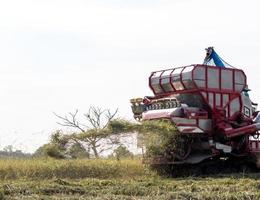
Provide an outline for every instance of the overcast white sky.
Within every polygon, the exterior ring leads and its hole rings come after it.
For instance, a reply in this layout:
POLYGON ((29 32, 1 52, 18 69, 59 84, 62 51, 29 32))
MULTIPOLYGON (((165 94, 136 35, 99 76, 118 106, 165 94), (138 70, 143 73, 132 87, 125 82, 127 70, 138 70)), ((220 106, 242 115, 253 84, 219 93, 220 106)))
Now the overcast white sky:
POLYGON ((51 131, 60 128, 57 124, 53 112, 63 114, 78 109, 83 113, 92 105, 113 109, 119 108, 121 117, 132 118, 129 102, 130 97, 137 97, 151 94, 147 80, 152 70, 192 64, 202 62, 205 54, 204 47, 214 46, 216 50, 225 60, 233 65, 244 69, 247 74, 253 100, 260 103, 260 87, 260 66, 258 62, 260 42, 260 0, 254 0, 162 0, 92 0, 0 0, 0 148, 10 144, 29 152, 33 151, 40 145, 47 141, 51 131))

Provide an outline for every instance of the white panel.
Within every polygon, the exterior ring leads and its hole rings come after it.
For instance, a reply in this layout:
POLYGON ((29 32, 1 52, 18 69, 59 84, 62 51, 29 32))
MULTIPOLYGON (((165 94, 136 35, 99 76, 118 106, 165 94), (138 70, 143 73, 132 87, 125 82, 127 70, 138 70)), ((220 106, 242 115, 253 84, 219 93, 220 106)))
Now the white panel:
POLYGON ((175 89, 178 90, 183 90, 184 88, 181 82, 180 81, 180 74, 183 69, 184 68, 177 68, 177 70, 176 68, 172 74, 172 84, 173 84, 175 89))
POLYGON ((222 89, 231 90, 233 90, 233 75, 232 71, 228 70, 221 70, 221 85, 222 89))
POLYGON ((240 111, 240 104, 238 96, 237 98, 233 99, 230 103, 230 116, 231 116, 238 111, 240 111))
POLYGON ((222 98, 223 108, 229 101, 229 95, 227 94, 223 94, 222 98))
POLYGON ((192 72, 191 70, 193 69, 193 65, 192 67, 187 67, 183 70, 182 75, 182 77, 183 83, 186 89, 193 89, 195 87, 192 80, 192 72))
POLYGON ((195 78, 193 79, 201 80, 205 80, 205 67, 197 67, 195 68, 193 73, 194 73, 193 77, 195 78))
POLYGON ((184 88, 181 82, 179 81, 177 82, 172 82, 174 86, 175 89, 178 90, 183 90, 184 88))
POLYGON ((195 87, 193 81, 189 80, 185 80, 184 82, 183 80, 183 83, 186 89, 194 89, 195 87))
POLYGON ((166 92, 169 92, 174 91, 171 85, 170 84, 170 77, 168 76, 169 77, 165 76, 161 79, 161 84, 163 88, 166 92))
POLYGON ((235 71, 235 83, 242 84, 244 85, 245 83, 245 75, 240 71, 235 71))
POLYGON ((218 89, 219 87, 219 70, 217 69, 208 68, 208 88, 218 89))
POLYGON ((169 70, 165 70, 161 75, 161 77, 169 77, 171 73, 173 70, 171 69, 169 70))
POLYGON ((194 80, 197 86, 197 87, 201 88, 205 88, 206 87, 205 82, 205 80, 194 80))
POLYGON ((235 71, 235 91, 240 92, 242 91, 245 86, 246 78, 243 72, 239 71, 235 71))
POLYGON ((239 92, 243 92, 242 91, 245 85, 237 84, 235 84, 235 91, 239 92))
POLYGON ((221 95, 217 93, 215 95, 215 102, 216 106, 221 106, 221 95))
POLYGON ((174 70, 172 74, 173 76, 177 75, 181 75, 180 74, 183 69, 184 68, 178 68, 174 69, 174 70))
POLYGON ((189 68, 185 68, 185 69, 182 74, 182 76, 183 84, 184 84, 186 89, 193 89, 194 87, 194 85, 192 79, 192 75, 191 71, 187 71, 191 69, 189 68))
POLYGON ((182 73, 182 79, 185 80, 191 80, 192 79, 192 75, 191 72, 184 72, 186 73, 182 73))
POLYGON ((209 104, 213 109, 214 105, 214 97, 213 93, 208 93, 208 102, 209 104))
POLYGON ((160 78, 161 72, 156 72, 156 74, 155 72, 151 78, 151 85, 155 92, 155 93, 159 94, 157 93, 162 93, 163 91, 160 86, 159 81, 160 83, 160 78))
POLYGON ((190 72, 194 69, 194 66, 189 66, 185 67, 183 71, 182 70, 183 73, 190 72))
POLYGON ((205 73, 205 67, 196 67, 193 72, 193 77, 195 84, 196 82, 197 87, 201 88, 205 88, 206 86, 205 78, 206 80, 205 73))
POLYGON ((163 92, 160 86, 159 81, 159 77, 154 77, 156 78, 152 78, 151 83, 153 90, 154 88, 155 93, 162 93, 163 92))
POLYGON ((175 82, 180 81, 180 74, 176 74, 172 75, 172 82, 175 82))

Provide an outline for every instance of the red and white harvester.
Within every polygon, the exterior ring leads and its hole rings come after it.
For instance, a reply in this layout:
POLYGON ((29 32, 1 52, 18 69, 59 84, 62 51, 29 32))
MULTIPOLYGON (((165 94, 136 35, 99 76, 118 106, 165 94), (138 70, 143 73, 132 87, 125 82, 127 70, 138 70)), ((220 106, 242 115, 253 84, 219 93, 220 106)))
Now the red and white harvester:
POLYGON ((207 54, 203 64, 197 64, 152 72, 149 78, 149 85, 154 95, 141 98, 132 99, 131 101, 134 118, 140 120, 149 120, 168 119, 175 125, 180 135, 176 151, 173 159, 165 161, 169 163, 186 163, 195 164, 207 159, 236 157, 239 159, 247 159, 254 162, 260 167, 260 142, 259 138, 260 122, 258 114, 256 110, 257 105, 250 100, 248 92, 247 78, 243 70, 232 67, 223 61, 216 53, 212 47, 206 48, 207 54))

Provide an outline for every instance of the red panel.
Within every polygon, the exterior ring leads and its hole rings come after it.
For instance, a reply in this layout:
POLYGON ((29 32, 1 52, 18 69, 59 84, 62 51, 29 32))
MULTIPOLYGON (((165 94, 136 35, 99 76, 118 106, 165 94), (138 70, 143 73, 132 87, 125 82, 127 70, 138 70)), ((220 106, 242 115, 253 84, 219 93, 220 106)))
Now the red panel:
MULTIPOLYGON (((245 77, 245 86, 246 84, 246 77, 243 71, 238 69, 229 69, 231 68, 226 69, 218 68, 214 66, 196 65, 189 65, 191 66, 181 67, 170 69, 157 71, 155 71, 160 73, 159 80, 159 85, 161 89, 163 92, 159 94, 156 94, 154 89, 151 83, 151 80, 155 72, 153 72, 149 78, 149 85, 155 95, 155 99, 157 98, 161 98, 166 97, 173 94, 194 93, 196 93, 201 94, 202 98, 204 99, 205 103, 208 103, 208 93, 213 93, 213 106, 212 110, 216 108, 216 93, 220 94, 220 105, 225 108, 228 107, 228 111, 227 116, 231 117, 230 116, 230 107, 228 103, 228 105, 224 105, 223 99, 223 95, 225 94, 229 95, 229 102, 234 98, 240 96, 240 92, 235 92, 235 75, 234 77, 235 71, 240 71, 245 77), (187 89, 184 84, 182 74, 186 67, 190 67, 193 66, 194 68, 191 72, 191 78, 194 80, 194 74, 194 70, 198 67, 205 67, 205 88, 198 88, 195 82, 196 81, 193 81, 193 84, 195 88, 193 89, 187 89), (233 76, 231 81, 233 82, 233 86, 232 90, 227 90, 221 89, 221 70, 225 70, 232 71, 233 76), (214 89, 208 88, 208 79, 211 78, 207 76, 207 72, 209 68, 219 69, 218 77, 219 81, 219 87, 220 89, 214 89), (165 71, 170 70, 171 70, 169 79, 170 83, 169 84, 172 88, 174 91, 170 92, 166 92, 162 86, 161 79, 161 77, 165 71), (180 69, 180 83, 183 85, 184 89, 182 90, 176 90, 172 82, 173 80, 173 76, 172 76, 175 70, 176 69, 180 69), (207 95, 207 97, 204 97, 201 93, 201 92, 205 92, 207 95)), ((241 99, 239 99, 240 103, 240 110, 242 110, 242 104, 241 99)))

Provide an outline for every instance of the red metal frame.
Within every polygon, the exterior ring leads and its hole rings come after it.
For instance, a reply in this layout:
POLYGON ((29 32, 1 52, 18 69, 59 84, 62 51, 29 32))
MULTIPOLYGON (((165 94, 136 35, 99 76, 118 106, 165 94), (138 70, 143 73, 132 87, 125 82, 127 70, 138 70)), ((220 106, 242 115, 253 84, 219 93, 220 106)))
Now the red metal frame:
POLYGON ((213 104, 211 108, 214 110, 218 107, 221 107, 225 109, 228 107, 228 114, 227 112, 228 117, 232 117, 230 115, 230 102, 234 99, 238 97, 240 106, 240 111, 242 111, 242 100, 239 93, 235 91, 235 71, 239 71, 243 73, 245 78, 244 86, 245 88, 247 79, 244 72, 242 70, 236 69, 225 68, 224 70, 232 71, 232 90, 222 89, 221 78, 221 73, 223 69, 214 66, 200 65, 188 65, 190 66, 179 67, 171 69, 161 70, 153 72, 149 78, 149 85, 150 87, 154 93, 156 98, 161 98, 172 95, 176 94, 191 93, 196 93, 201 94, 202 98, 204 99, 205 103, 209 105, 208 103, 209 97, 209 93, 212 93, 213 97, 213 104), (197 86, 195 80, 193 83, 195 87, 196 88, 188 90, 183 81, 183 77, 182 75, 183 71, 188 67, 194 67, 191 72, 192 80, 194 77, 194 71, 196 67, 205 67, 205 88, 200 88, 197 86), (208 88, 208 69, 211 69, 218 70, 219 88, 220 89, 208 88), (170 84, 173 90, 172 92, 166 92, 164 89, 161 84, 161 78, 163 74, 163 73, 168 70, 172 70, 170 74, 170 79, 169 77, 170 84), (176 89, 173 84, 173 77, 172 75, 175 70, 180 68, 182 69, 180 73, 180 82, 182 85, 184 89, 182 90, 176 90, 176 89), (154 73, 158 73, 161 72, 159 78, 159 84, 163 92, 158 94, 159 93, 156 93, 152 86, 151 81, 152 76, 153 77, 154 73), (227 104, 223 106, 223 95, 226 95, 225 94, 229 96, 229 100, 227 104), (216 106, 216 93, 220 95, 220 106, 216 106), (202 94, 202 92, 205 92, 207 97, 205 98, 202 94))
POLYGON ((150 76, 149 77, 149 86, 151 90, 152 90, 155 95, 156 93, 153 87, 152 88, 151 79, 156 72, 152 72, 150 76))
POLYGON ((204 111, 198 111, 194 112, 187 110, 185 110, 186 114, 187 114, 187 118, 190 119, 208 119, 208 112, 204 111), (196 115, 191 115, 194 114, 196 115))
MULTIPOLYGON (((247 141, 245 142, 246 148, 246 153, 260 153, 260 140, 250 140, 249 136, 257 132, 259 128, 259 123, 257 127, 254 123, 253 125, 252 119, 243 119, 243 125, 236 126, 235 122, 237 121, 236 113, 231 117, 231 102, 238 97, 240 115, 242 112, 242 106, 243 104, 240 91, 235 91, 236 88, 235 73, 240 71, 244 76, 244 88, 247 84, 247 78, 245 74, 242 70, 238 69, 225 68, 225 69, 213 66, 201 65, 191 65, 187 66, 162 70, 152 72, 149 78, 149 87, 151 88, 155 95, 152 99, 157 99, 174 96, 180 94, 196 94, 200 95, 205 104, 209 106, 209 109, 205 108, 206 111, 190 111, 186 110, 186 115, 182 118, 189 119, 194 119, 193 123, 186 121, 176 123, 176 126, 187 126, 187 130, 197 127, 201 129, 199 126, 199 119, 212 119, 212 131, 208 130, 207 131, 203 130, 209 138, 215 134, 224 134, 227 140, 226 144, 232 146, 237 144, 233 138, 240 136, 247 136, 247 141), (191 79, 194 80, 194 72, 197 67, 204 67, 205 71, 205 78, 201 78, 205 81, 205 87, 198 87, 195 81, 192 81, 194 85, 194 89, 188 89, 183 80, 183 72, 188 67, 194 67, 191 70, 191 79), (230 89, 223 89, 222 80, 222 70, 226 70, 232 72, 232 88, 230 89), (216 72, 219 83, 218 88, 209 88, 208 82, 210 77, 208 77, 208 69, 219 70, 216 72), (163 74, 168 70, 172 70, 167 73, 167 77, 169 73, 169 85, 173 91, 172 92, 168 92, 163 88, 162 81, 163 74), (173 83, 174 79, 173 75, 176 69, 181 69, 179 73, 180 81, 179 81, 183 88, 182 90, 177 90, 173 83), (151 81, 156 72, 159 79, 159 83, 162 93, 156 93, 151 81), (213 95, 213 101, 212 105, 209 104, 209 95, 213 95), (220 100, 217 104, 217 95, 219 95, 220 100), (226 94, 228 99, 224 98, 226 94)), ((173 121, 173 117, 163 111, 160 113, 153 113, 144 120, 151 118, 151 119, 162 118, 173 121)), ((212 147, 213 153, 218 150, 212 147)), ((244 153, 242 152, 240 156, 244 153)))
POLYGON ((180 73, 180 82, 182 85, 184 89, 184 90, 188 90, 187 89, 183 81, 183 79, 182 74, 186 67, 183 67, 183 68, 180 73))
MULTIPOLYGON (((185 87, 185 86, 182 79, 182 72, 188 67, 194 67, 194 69, 192 71, 192 79, 193 77, 193 73, 195 68, 198 67, 205 67, 205 78, 206 86, 204 90, 210 91, 214 92, 227 93, 237 93, 235 90, 235 80, 234 75, 235 71, 239 71, 243 73, 245 77, 245 80, 244 85, 246 85, 247 79, 244 72, 242 70, 238 69, 225 68, 225 70, 227 70, 232 71, 233 75, 233 81, 232 79, 233 85, 233 89, 231 90, 227 90, 223 89, 220 87, 219 89, 212 89, 207 87, 208 79, 207 72, 209 68, 216 70, 219 70, 219 83, 221 87, 221 69, 222 70, 223 70, 222 68, 218 68, 214 66, 200 65, 188 65, 190 66, 179 67, 170 69, 160 70, 152 72, 149 78, 149 86, 152 90, 156 96, 167 95, 174 93, 181 93, 184 91, 182 90, 175 90, 174 86, 171 84, 174 90, 174 92, 165 93, 161 94, 156 93, 152 87, 151 83, 151 79, 154 74, 160 72, 161 72, 159 78, 161 78, 161 75, 166 71, 171 70, 173 71, 170 74, 171 81, 169 82, 172 83, 172 76, 171 76, 174 71, 174 70, 182 68, 181 72, 180 73, 180 81, 184 87, 184 90, 188 90, 185 87)), ((200 88, 195 84, 196 88, 200 90, 202 90, 204 89, 200 88)))
POLYGON ((175 67, 170 74, 170 81, 169 79, 170 83, 170 84, 173 90, 176 91, 176 89, 173 84, 172 81, 172 75, 175 70, 175 67))

